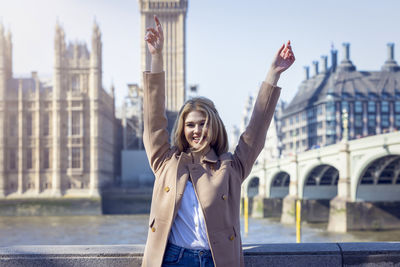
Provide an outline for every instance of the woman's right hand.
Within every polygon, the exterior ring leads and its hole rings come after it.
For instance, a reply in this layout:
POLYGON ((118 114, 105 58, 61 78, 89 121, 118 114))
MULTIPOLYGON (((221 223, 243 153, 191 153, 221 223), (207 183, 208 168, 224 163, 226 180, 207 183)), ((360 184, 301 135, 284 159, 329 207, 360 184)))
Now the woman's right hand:
POLYGON ((152 56, 157 55, 162 55, 162 53, 164 38, 162 27, 160 22, 156 15, 154 15, 155 24, 156 24, 155 28, 151 27, 146 29, 145 41, 147 42, 148 49, 152 56))

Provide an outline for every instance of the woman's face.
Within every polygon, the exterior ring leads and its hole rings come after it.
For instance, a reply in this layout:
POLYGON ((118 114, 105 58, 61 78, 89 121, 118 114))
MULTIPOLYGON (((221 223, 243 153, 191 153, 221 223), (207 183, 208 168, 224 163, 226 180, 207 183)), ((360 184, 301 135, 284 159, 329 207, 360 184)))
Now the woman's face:
POLYGON ((207 128, 205 128, 204 135, 202 141, 201 139, 203 128, 204 127, 206 127, 205 122, 206 124, 206 116, 200 111, 194 110, 190 112, 189 112, 186 117, 184 123, 184 133, 186 140, 191 148, 193 149, 197 149, 201 147, 204 143, 204 142, 208 142, 207 139, 207 128))

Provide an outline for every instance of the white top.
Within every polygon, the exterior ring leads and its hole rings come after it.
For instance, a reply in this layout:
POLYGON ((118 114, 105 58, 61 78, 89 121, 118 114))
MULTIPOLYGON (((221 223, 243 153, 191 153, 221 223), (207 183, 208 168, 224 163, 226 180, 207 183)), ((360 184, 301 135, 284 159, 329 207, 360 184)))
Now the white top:
POLYGON ((190 249, 205 249, 209 250, 209 247, 204 217, 201 207, 197 199, 192 183, 189 180, 186 185, 179 210, 172 226, 171 231, 168 241, 178 246, 190 249))

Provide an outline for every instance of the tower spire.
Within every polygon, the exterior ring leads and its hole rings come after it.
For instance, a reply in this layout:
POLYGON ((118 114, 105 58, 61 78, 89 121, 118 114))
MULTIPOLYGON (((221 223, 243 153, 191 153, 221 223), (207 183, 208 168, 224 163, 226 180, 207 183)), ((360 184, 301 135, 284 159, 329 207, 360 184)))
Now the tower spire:
POLYGON ((101 69, 101 53, 102 47, 101 36, 101 32, 95 18, 94 20, 92 30, 92 42, 91 61, 91 68, 97 68, 101 69))
POLYGON ((6 97, 5 92, 6 88, 7 72, 7 46, 6 39, 4 35, 4 29, 3 24, 0 20, 0 100, 2 100, 6 97))

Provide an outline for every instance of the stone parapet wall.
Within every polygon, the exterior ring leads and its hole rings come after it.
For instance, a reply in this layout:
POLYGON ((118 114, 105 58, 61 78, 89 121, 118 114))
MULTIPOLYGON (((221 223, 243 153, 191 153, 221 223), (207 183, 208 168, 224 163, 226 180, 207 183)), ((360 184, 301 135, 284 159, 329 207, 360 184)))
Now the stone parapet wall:
MULTIPOLYGON (((292 244, 257 244, 253 245, 249 244, 244 245, 245 263, 246 267, 269 266, 307 266, 307 267, 318 266, 400 266, 400 242, 391 243, 385 242, 379 243, 314 243, 292 244)), ((53 266, 80 266, 85 267, 94 266, 103 267, 115 266, 122 267, 126 266, 133 267, 140 266, 144 249, 144 245, 110 245, 104 246, 26 246, 0 247, 0 266, 5 267, 42 266, 40 267, 53 266)))

